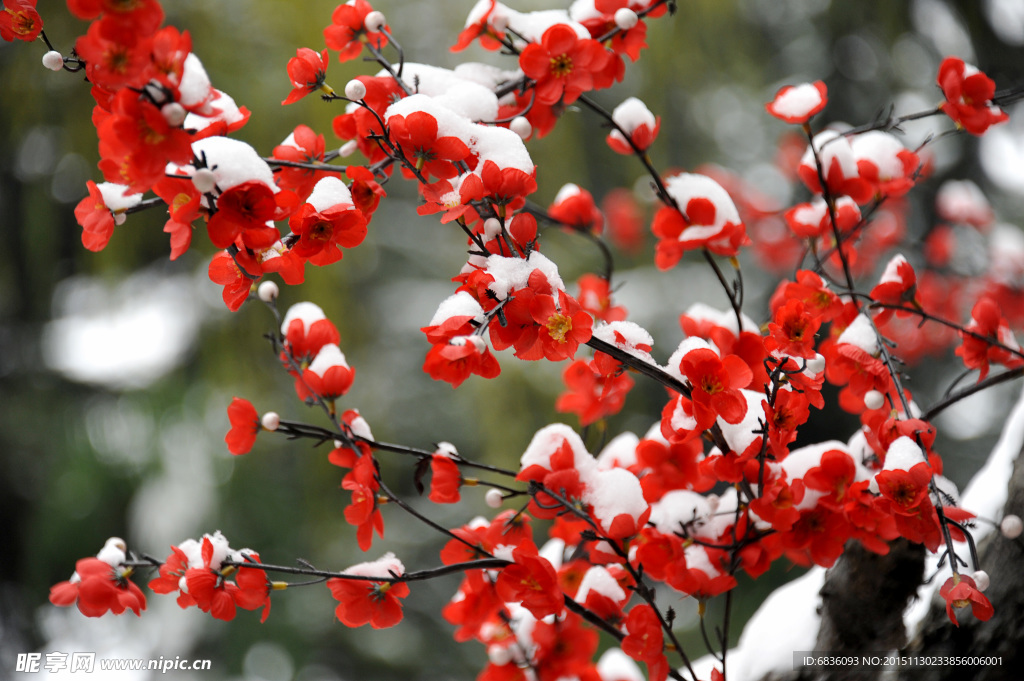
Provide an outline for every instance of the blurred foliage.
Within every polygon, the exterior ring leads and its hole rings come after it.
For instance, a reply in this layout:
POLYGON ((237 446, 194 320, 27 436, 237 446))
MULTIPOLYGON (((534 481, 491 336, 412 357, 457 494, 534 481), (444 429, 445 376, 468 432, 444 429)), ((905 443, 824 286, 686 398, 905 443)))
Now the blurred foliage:
MULTIPOLYGON (((11 655, 44 645, 48 586, 69 576, 76 558, 94 554, 110 534, 124 535, 131 547, 163 558, 168 544, 220 528, 236 546, 251 546, 268 562, 289 563, 298 556, 333 570, 362 561, 342 513, 347 496, 338 490, 341 473, 326 461, 325 449, 263 436, 250 455, 234 460, 224 451, 225 407, 235 394, 288 418, 316 421, 320 417, 296 402, 288 379, 262 336, 274 326, 272 316, 257 302, 232 315, 221 309, 218 288, 203 280, 212 249, 200 231, 188 255, 170 263, 159 211, 132 216, 101 254, 84 251, 72 213, 88 179, 98 179, 90 95, 80 76, 50 73, 39 66, 43 45, 0 44, 0 498, 0 522, 5 538, 0 564, 0 669, 12 669, 11 655), (42 351, 44 327, 56 314, 55 290, 67 277, 88 275, 113 285, 140 268, 156 279, 182 274, 196 281, 188 295, 202 310, 198 332, 177 368, 143 388, 120 390, 74 383, 47 369, 42 351)), ((1019 47, 996 39, 978 3, 793 0, 683 0, 675 17, 649 22, 649 49, 618 87, 594 96, 608 108, 634 94, 662 117, 662 136, 650 153, 657 168, 692 168, 713 161, 756 179, 772 163, 776 140, 785 130, 759 108, 784 83, 825 78, 831 97, 823 119, 865 122, 907 90, 937 101, 933 79, 944 45, 928 32, 928 17, 953 16, 975 52, 974 60, 1001 83, 1020 83, 1019 47)), ((425 348, 418 330, 453 288, 448 280, 464 262, 463 237, 434 218, 415 216, 415 191, 395 181, 364 243, 330 269, 309 268, 305 286, 282 291, 282 309, 299 300, 315 300, 341 329, 343 349, 358 375, 344 406, 360 408, 378 438, 423 447, 448 439, 473 458, 512 466, 536 429, 553 420, 575 420, 552 413, 562 366, 504 361, 500 380, 472 379, 456 392, 419 371, 425 348)), ((333 603, 322 586, 278 595, 266 625, 248 612, 227 625, 192 611, 163 613, 169 631, 183 632, 184 651, 158 636, 153 654, 214 658, 213 677, 283 678, 301 668, 305 678, 470 679, 485 659, 480 647, 455 645, 437 613, 459 582, 453 577, 417 586, 406 603, 407 621, 389 631, 347 630, 333 618, 333 603)), ((336 145, 329 124, 341 106, 308 99, 283 109, 279 104, 289 90, 284 64, 300 45, 319 49, 334 3, 256 0, 166 2, 167 22, 188 30, 214 84, 254 112, 250 124, 236 135, 266 154, 299 123, 309 124, 336 145)), ((550 202, 564 181, 587 187, 599 198, 615 186, 633 186, 642 175, 639 165, 608 151, 598 119, 573 107, 550 137, 530 144, 539 179, 538 203, 550 202)), ((467 59, 511 64, 474 46, 459 56, 448 51, 472 2, 464 0, 379 1, 409 59, 449 67, 467 59)), ((665 295, 649 327, 664 357, 678 340, 677 314, 709 292, 702 269, 681 268, 656 281, 665 295)), ((388 507, 386 539, 375 542, 370 558, 392 549, 412 568, 437 564, 438 537, 388 507)), ((560 265, 566 282, 600 265, 598 254, 588 243, 550 229, 544 236, 544 251, 560 265)), ((609 420, 608 437, 627 427, 642 434, 660 411, 661 389, 642 382, 630 399, 630 412, 609 420)), ((789 576, 780 568, 736 592, 732 637, 770 589, 789 576)), ((970 138, 949 140, 943 173, 984 183, 970 138)), ((55 3, 43 3, 47 34, 65 52, 83 27, 55 3)), ((651 243, 638 256, 616 255, 626 294, 650 280, 651 243)), ((430 510, 440 522, 455 525, 484 510, 481 491, 466 489, 467 508, 430 510)), ((830 413, 815 419, 816 436, 845 438, 857 422, 830 413)), ((333 62, 327 75, 336 88, 374 65, 333 62)), ((397 489, 413 493, 407 462, 381 458, 397 489)), ((756 319, 773 284, 752 275, 748 310, 756 319)), ((968 456, 961 477, 987 452, 990 439, 956 445, 968 456)), ((1019 218, 1020 198, 991 196, 1006 218, 1019 218)), ((693 624, 693 605, 680 602, 680 626, 693 624)), ((589 443, 597 450, 603 433, 591 428, 589 443)), ((928 219, 927 188, 917 209, 928 219)), ((540 8, 541 2, 512 3, 519 9, 540 8)))

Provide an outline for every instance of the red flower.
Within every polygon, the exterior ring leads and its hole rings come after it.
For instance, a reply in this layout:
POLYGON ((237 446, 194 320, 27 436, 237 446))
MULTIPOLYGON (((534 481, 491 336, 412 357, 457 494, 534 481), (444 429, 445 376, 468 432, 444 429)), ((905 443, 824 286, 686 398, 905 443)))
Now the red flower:
POLYGON ((959 127, 974 135, 981 135, 992 125, 1008 120, 1008 115, 990 102, 995 92, 995 84, 989 77, 975 67, 956 57, 946 57, 940 66, 937 81, 946 99, 941 108, 959 127))
POLYGON ((625 155, 630 155, 634 153, 633 145, 643 153, 652 145, 660 130, 660 117, 655 117, 641 100, 631 96, 614 109, 612 118, 621 130, 615 129, 610 132, 606 141, 613 151, 625 155), (632 147, 628 142, 632 140, 632 147))
POLYGON ((918 507, 927 499, 928 487, 932 477, 932 470, 924 461, 911 467, 909 471, 905 470, 884 470, 875 476, 881 495, 892 502, 894 513, 905 515, 915 515, 918 507))
POLYGON ((747 364, 739 356, 731 355, 721 358, 711 349, 702 348, 686 353, 680 362, 680 369, 692 385, 691 397, 694 407, 694 415, 700 430, 711 426, 719 415, 727 422, 733 424, 741 422, 746 413, 747 403, 740 390, 749 384, 753 375, 747 364))
POLYGON ((291 250, 301 257, 306 258, 314 265, 323 266, 336 262, 342 258, 341 248, 352 248, 361 244, 367 233, 366 220, 362 213, 349 204, 340 204, 318 211, 311 203, 304 203, 289 220, 289 226, 299 238, 291 250))
POLYGON ((130 609, 138 616, 141 610, 146 610, 146 598, 137 585, 130 581, 131 569, 111 565, 97 558, 86 558, 76 561, 75 572, 78 579, 59 583, 51 588, 50 599, 53 604, 60 606, 68 606, 76 602, 80 611, 88 617, 99 617, 109 611, 119 615, 130 609))
POLYGON ((258 554, 254 553, 243 554, 246 561, 252 563, 254 567, 240 567, 235 577, 235 582, 239 589, 232 594, 237 606, 247 610, 254 610, 263 607, 260 622, 265 622, 269 614, 271 605, 270 594, 274 584, 268 579, 265 571, 256 567, 260 562, 258 554))
MULTIPOLYGON (((283 143, 274 148, 271 158, 300 163, 323 163, 325 155, 325 141, 323 135, 318 135, 306 125, 299 125, 283 143)), ((281 166, 275 173, 275 182, 280 188, 292 190, 303 199, 307 198, 318 180, 327 176, 327 172, 287 166, 281 166)))
POLYGON ((177 602, 180 607, 185 608, 195 604, 194 599, 185 591, 180 591, 181 581, 188 569, 189 559, 183 550, 175 546, 171 546, 172 552, 164 561, 159 568, 159 576, 149 582, 148 587, 156 593, 167 594, 179 592, 177 602))
POLYGON ((517 168, 501 167, 491 160, 486 160, 480 172, 480 176, 484 184, 485 194, 490 202, 495 205, 499 216, 503 217, 525 206, 525 197, 537 190, 535 174, 529 174, 517 168))
POLYGON ((198 608, 204 612, 210 613, 214 618, 226 621, 232 620, 236 612, 235 594, 239 588, 232 582, 225 580, 220 570, 212 567, 214 556, 214 547, 210 538, 207 536, 203 538, 201 553, 204 567, 190 568, 185 573, 185 580, 189 595, 193 598, 198 608))
POLYGON ((104 197, 95 182, 88 180, 87 185, 89 195, 78 203, 74 211, 77 222, 83 227, 82 243, 88 250, 96 252, 105 248, 114 231, 115 223, 113 215, 107 206, 104 197))
POLYGON ((398 114, 388 118, 388 127, 393 140, 399 145, 409 162, 426 176, 433 176, 442 179, 448 179, 456 176, 460 173, 454 164, 467 158, 470 154, 469 148, 461 139, 452 136, 438 137, 438 123, 434 116, 422 111, 417 111, 405 116, 398 114))
POLYGON ((346 175, 352 182, 350 189, 351 197, 356 208, 369 220, 379 204, 381 198, 387 195, 381 185, 377 182, 373 173, 367 168, 363 166, 349 165, 346 169, 346 175))
POLYGON ((1000 343, 1003 348, 969 334, 961 332, 962 344, 954 352, 962 358, 968 369, 980 369, 979 382, 987 376, 990 363, 998 363, 1012 369, 1024 365, 1024 360, 1021 356, 1019 347, 1009 327, 1005 317, 994 300, 987 296, 980 299, 972 308, 972 319, 966 330, 1000 343))
POLYGON ((520 67, 527 76, 536 82, 535 87, 537 103, 551 105, 561 101, 565 104, 571 104, 584 92, 594 89, 593 74, 603 69, 610 55, 601 44, 590 38, 581 39, 569 25, 555 24, 545 31, 539 43, 532 43, 524 48, 519 58, 520 67))
POLYGON ((660 240, 656 246, 655 263, 660 270, 669 269, 678 262, 686 251, 705 248, 717 254, 729 257, 737 255, 740 246, 749 243, 744 226, 734 203, 724 188, 710 177, 698 174, 683 173, 670 178, 665 182, 668 192, 678 207, 664 206, 655 215, 652 225, 652 231, 660 240))
POLYGON ((958 627, 959 623, 954 612, 954 608, 958 609, 970 605, 973 616, 982 621, 988 621, 994 613, 993 607, 988 599, 978 590, 977 585, 973 578, 965 575, 954 573, 943 585, 940 589, 940 594, 946 601, 946 611, 951 621, 958 627))
POLYGON ((21 40, 28 42, 35 40, 42 29, 43 23, 35 8, 37 0, 5 0, 4 6, 0 12, 0 37, 5 41, 21 40))
POLYGON ((489 0, 489 4, 484 9, 482 13, 478 13, 475 8, 468 17, 464 29, 460 32, 456 44, 450 47, 450 51, 455 52, 461 51, 470 45, 476 38, 480 38, 480 45, 485 49, 493 51, 501 48, 505 34, 490 26, 489 21, 496 4, 496 0, 489 0))
POLYGON ((446 451, 439 451, 433 454, 430 464, 431 474, 431 481, 429 499, 435 503, 457 503, 460 499, 460 487, 462 483, 462 477, 457 465, 451 456, 446 451))
POLYGON ((302 372, 302 380, 295 383, 300 398, 308 402, 312 396, 307 390, 331 404, 338 398, 347 393, 353 383, 355 371, 348 365, 344 355, 337 344, 327 344, 322 347, 308 367, 302 372))
POLYGON ((814 347, 815 336, 821 324, 820 318, 812 315, 802 300, 790 300, 784 305, 776 309, 773 315, 773 320, 769 325, 770 336, 765 339, 765 348, 770 352, 776 351, 795 357, 811 359, 816 355, 814 347))
POLYGON ((351 504, 345 508, 344 514, 347 522, 357 527, 357 541, 361 550, 366 551, 372 544, 372 536, 374 531, 383 538, 384 525, 377 501, 376 493, 380 486, 376 476, 376 466, 372 456, 363 455, 356 462, 353 468, 343 479, 341 488, 352 491, 351 504))
POLYGON ((548 210, 549 215, 555 220, 568 227, 581 231, 597 234, 601 232, 603 225, 603 216, 598 209, 590 192, 571 183, 562 187, 556 196, 555 200, 548 210))
POLYGON ((290 59, 287 65, 287 72, 292 84, 293 89, 281 104, 285 105, 293 103, 318 89, 330 95, 334 92, 325 82, 328 63, 327 50, 323 50, 320 54, 309 48, 297 48, 296 57, 290 59))
MULTIPOLYGON (((251 259, 246 264, 246 272, 242 271, 235 259, 227 251, 223 251, 214 256, 208 268, 208 275, 211 281, 224 287, 222 297, 228 308, 232 311, 237 311, 248 298, 256 281, 262 273, 257 263, 251 259), (255 278, 249 277, 247 273, 252 274, 255 278)), ((236 257, 242 259, 241 251, 236 257)))
POLYGON ((622 650, 633 659, 647 663, 651 681, 663 681, 667 678, 668 664, 664 652, 664 643, 661 622, 651 605, 641 604, 632 608, 626 618, 625 627, 627 634, 621 644, 622 650))
POLYGON ((519 603, 538 619, 561 613, 564 608, 564 597, 559 587, 556 572, 548 560, 523 548, 517 548, 513 553, 514 563, 503 568, 495 584, 498 595, 503 601, 519 603))
POLYGON ((785 122, 793 124, 805 124, 814 115, 822 111, 827 103, 827 88, 823 81, 818 80, 813 83, 806 83, 796 86, 785 86, 778 91, 773 100, 765 105, 767 112, 773 116, 785 122))
MULTIPOLYGON (((402 606, 398 599, 406 597, 409 593, 409 587, 405 582, 377 581, 358 579, 332 578, 327 581, 327 585, 335 599, 340 601, 334 613, 342 623, 350 627, 357 627, 368 623, 375 629, 392 627, 401 620, 403 615, 402 606)), ((344 574, 360 577, 375 577, 392 578, 401 576, 405 571, 401 562, 389 553, 377 561, 364 563, 347 568, 344 574)))
POLYGON ((481 336, 470 334, 450 337, 434 344, 428 352, 424 361, 423 368, 434 380, 442 380, 450 383, 455 389, 471 375, 475 374, 490 379, 500 374, 500 366, 481 336))
MULTIPOLYGON (((151 38, 141 37, 130 24, 121 24, 102 20, 93 23, 85 35, 77 38, 74 51, 86 61, 85 69, 88 80, 95 85, 113 91, 128 87, 139 87, 145 83, 146 73, 151 64, 151 38)), ((128 92, 134 97, 135 92, 128 92)))
POLYGON ((569 390, 558 397, 555 406, 556 411, 576 413, 579 418, 581 426, 586 426, 605 417, 619 412, 624 404, 626 396, 634 385, 633 379, 626 373, 614 373, 610 375, 602 375, 593 368, 593 363, 578 359, 568 366, 562 374, 563 380, 569 390))
POLYGON ((223 192, 216 201, 217 211, 209 220, 207 227, 211 242, 219 248, 226 248, 232 245, 237 237, 241 236, 246 246, 253 249, 269 247, 280 238, 280 234, 276 228, 265 224, 276 216, 277 208, 273 192, 266 184, 256 181, 249 181, 237 185, 223 192))
POLYGON ((365 0, 350 0, 346 3, 339 5, 332 14, 332 24, 324 29, 325 42, 328 48, 339 51, 339 61, 344 62, 358 57, 362 50, 362 42, 364 38, 370 44, 379 49, 387 45, 387 37, 381 32, 367 32, 365 26, 366 15, 373 11, 373 7, 365 0))
POLYGON ((530 313, 535 323, 539 325, 538 339, 531 350, 524 352, 516 351, 516 356, 525 359, 538 359, 541 355, 552 361, 558 361, 574 356, 579 344, 591 339, 593 321, 590 315, 582 309, 578 302, 559 289, 557 306, 553 297, 548 295, 539 295, 534 297, 530 304, 530 313))
POLYGON ((251 449, 261 428, 260 416, 254 407, 249 401, 242 398, 235 397, 227 410, 229 419, 231 423, 231 428, 225 437, 230 453, 237 455, 248 453, 251 449))

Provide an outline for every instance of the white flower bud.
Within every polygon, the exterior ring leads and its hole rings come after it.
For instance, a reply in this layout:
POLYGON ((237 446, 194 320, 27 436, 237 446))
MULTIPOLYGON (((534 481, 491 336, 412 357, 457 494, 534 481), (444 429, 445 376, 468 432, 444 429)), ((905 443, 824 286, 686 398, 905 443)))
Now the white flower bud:
POLYGON ((267 412, 262 417, 261 424, 264 429, 271 432, 277 430, 280 424, 280 416, 275 412, 267 412))
POLYGON ((524 140, 528 139, 533 133, 533 126, 524 116, 516 116, 510 123, 510 129, 524 140))
POLYGON ((180 127, 184 122, 187 115, 187 112, 183 106, 176 102, 170 102, 161 107, 161 113, 168 125, 172 127, 180 127))
POLYGON ((60 52, 52 50, 45 53, 42 58, 42 62, 45 68, 54 71, 60 71, 63 67, 63 58, 60 52))
POLYGON ((1000 525, 1000 529, 1003 536, 1009 539, 1015 539, 1021 535, 1024 530, 1024 522, 1019 516, 1011 514, 1004 517, 1000 525))
POLYGON ((485 501, 489 508, 500 508, 504 501, 502 492, 494 488, 490 488, 485 495, 485 501))
POLYGON ((350 156, 358 150, 358 141, 354 139, 347 142, 339 148, 339 156, 344 158, 350 156))
POLYGON ((640 19, 634 10, 624 7, 616 11, 614 15, 614 20, 617 27, 622 30, 628 30, 634 28, 640 19))
POLYGON ((488 648, 488 658, 491 663, 496 666, 504 666, 512 661, 512 654, 509 646, 495 645, 490 645, 488 648))
POLYGON ((271 280, 267 280, 260 283, 257 290, 257 294, 261 301, 267 303, 271 303, 277 299, 279 294, 279 287, 277 283, 271 280))
POLYGON ((876 390, 868 390, 864 396, 864 403, 867 409, 874 410, 882 408, 886 402, 883 394, 876 390))
POLYGON ((484 223, 484 233, 487 239, 492 239, 501 233, 501 222, 496 218, 487 218, 484 223))
POLYGON ((979 570, 973 573, 972 577, 974 580, 979 591, 985 591, 990 584, 990 578, 987 572, 979 570))
POLYGON ((386 25, 386 19, 383 13, 375 10, 368 13, 365 18, 364 22, 364 26, 367 31, 371 33, 379 32, 386 25))
POLYGON ((216 186, 216 177, 213 171, 207 168, 203 168, 195 171, 192 177, 192 181, 197 191, 203 194, 212 192, 216 186))
POLYGON ((122 212, 114 212, 113 215, 115 225, 119 226, 124 224, 127 219, 127 215, 122 212))
POLYGON ((345 95, 348 99, 356 101, 361 100, 365 97, 367 92, 366 87, 361 81, 354 79, 345 84, 345 95))
POLYGON ((805 369, 813 374, 818 374, 825 370, 825 358, 819 354, 815 358, 807 360, 805 369))

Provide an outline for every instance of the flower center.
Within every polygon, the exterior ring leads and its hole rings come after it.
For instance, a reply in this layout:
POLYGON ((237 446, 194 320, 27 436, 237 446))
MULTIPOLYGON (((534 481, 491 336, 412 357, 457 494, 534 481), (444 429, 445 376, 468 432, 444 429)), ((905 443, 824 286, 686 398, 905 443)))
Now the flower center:
POLYGON ((563 78, 571 74, 573 70, 573 62, 571 57, 566 54, 561 54, 551 59, 550 64, 550 70, 552 75, 556 78, 563 78))
POLYGON ((556 313, 550 317, 546 325, 548 333, 554 340, 560 343, 564 343, 566 334, 572 330, 572 321, 570 317, 560 313, 556 313))

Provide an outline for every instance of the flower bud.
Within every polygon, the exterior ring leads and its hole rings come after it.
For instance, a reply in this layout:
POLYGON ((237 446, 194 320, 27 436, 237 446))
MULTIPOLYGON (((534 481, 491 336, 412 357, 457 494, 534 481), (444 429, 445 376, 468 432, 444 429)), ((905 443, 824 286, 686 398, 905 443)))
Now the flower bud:
POLYGON ((179 127, 184 123, 187 113, 185 109, 180 103, 174 102, 170 102, 161 107, 161 113, 168 125, 172 127, 179 127))
POLYGON ((493 488, 488 490, 485 496, 485 501, 489 508, 500 508, 504 501, 502 492, 497 489, 493 488))
POLYGON ((1024 522, 1019 516, 1011 514, 1004 516, 1000 525, 1000 529, 1004 537, 1011 539, 1015 539, 1021 535, 1024 530, 1024 522))
POLYGON ((114 220, 114 224, 118 226, 123 225, 127 219, 127 215, 123 212, 114 212, 113 215, 114 220))
POLYGON ((497 645, 490 645, 487 650, 489 662, 494 665, 499 667, 509 664, 512 660, 512 653, 509 646, 497 645))
POLYGON ((371 33, 379 32, 386 25, 386 18, 382 12, 374 10, 367 14, 364 21, 364 26, 367 31, 371 33))
POLYGON ((874 410, 882 408, 885 403, 884 395, 880 392, 876 390, 868 390, 864 396, 864 404, 868 410, 874 410))
POLYGON ((348 99, 356 101, 362 100, 366 95, 367 92, 366 87, 361 81, 354 79, 345 84, 345 95, 348 99))
POLYGON ((280 424, 280 416, 275 412, 267 412, 262 417, 261 424, 264 429, 271 432, 276 431, 280 424))
POLYGON ((212 192, 216 186, 216 177, 212 170, 206 168, 202 168, 195 171, 192 177, 192 182, 198 192, 205 194, 212 192))
POLYGON ((990 584, 990 578, 987 572, 979 570, 973 573, 972 577, 974 580, 979 591, 985 591, 990 584))
POLYGON ((55 71, 60 71, 63 67, 63 58, 60 52, 52 50, 45 53, 42 58, 42 62, 45 68, 55 71))
POLYGON ((825 368, 825 359, 819 353, 815 358, 807 360, 805 369, 813 374, 820 374, 825 368))
POLYGON ((533 131, 533 126, 524 116, 516 116, 510 123, 510 129, 514 132, 521 138, 525 140, 531 136, 533 131))
POLYGON ((628 30, 634 28, 640 19, 634 10, 624 7, 617 10, 614 15, 614 20, 617 27, 622 30, 628 30))
POLYGON ((354 139, 349 141, 342 145, 339 149, 339 156, 344 158, 350 156, 358 150, 358 141, 354 139))
POLYGON ((257 290, 257 294, 260 300, 268 304, 273 302, 278 298, 279 292, 279 287, 276 282, 269 280, 260 283, 257 290))
POLYGON ((487 218, 484 223, 484 234, 488 239, 492 239, 501 233, 501 222, 496 218, 487 218))

